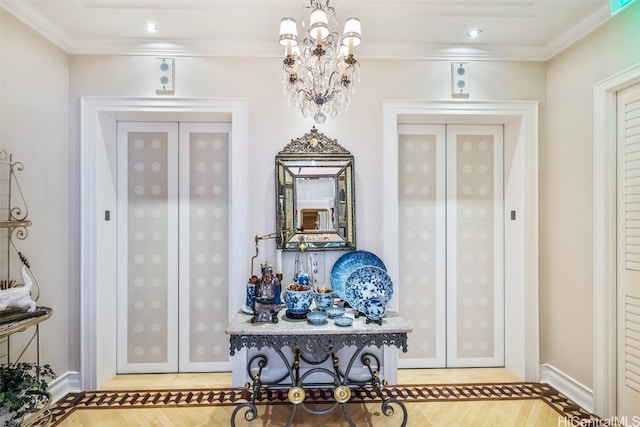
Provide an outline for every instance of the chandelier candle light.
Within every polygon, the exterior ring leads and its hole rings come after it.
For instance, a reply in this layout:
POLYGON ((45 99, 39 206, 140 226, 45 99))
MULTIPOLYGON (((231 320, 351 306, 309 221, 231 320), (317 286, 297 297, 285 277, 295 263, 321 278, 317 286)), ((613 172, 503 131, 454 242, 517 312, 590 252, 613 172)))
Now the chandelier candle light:
POLYGON ((324 123, 327 115, 335 117, 340 109, 348 109, 351 101, 350 95, 354 90, 355 83, 359 81, 359 64, 354 55, 354 48, 361 43, 361 27, 359 18, 350 18, 346 20, 342 37, 336 32, 337 25, 334 7, 330 5, 331 0, 309 0, 309 5, 304 7, 302 26, 308 31, 306 37, 299 43, 296 22, 293 18, 282 18, 280 26, 279 43, 285 47, 285 57, 283 63, 283 83, 289 106, 300 109, 304 117, 313 116, 315 123, 324 123))

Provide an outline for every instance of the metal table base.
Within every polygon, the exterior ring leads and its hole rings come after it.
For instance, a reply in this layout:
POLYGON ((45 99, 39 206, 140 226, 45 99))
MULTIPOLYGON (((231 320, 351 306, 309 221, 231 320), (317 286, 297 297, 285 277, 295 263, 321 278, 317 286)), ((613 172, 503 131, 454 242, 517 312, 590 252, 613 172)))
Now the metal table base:
POLYGON ((250 382, 245 386, 249 396, 248 401, 236 407, 231 415, 231 426, 236 427, 236 417, 241 416, 248 422, 258 419, 258 410, 256 404, 269 389, 287 389, 287 397, 292 406, 292 410, 286 426, 291 426, 299 409, 314 415, 326 415, 340 408, 349 426, 356 427, 349 413, 347 405, 351 398, 353 390, 360 388, 371 389, 381 400, 381 413, 389 417, 397 413, 402 415, 399 426, 407 426, 407 410, 402 401, 385 395, 383 391, 386 383, 380 376, 380 361, 377 356, 366 349, 372 347, 394 346, 407 352, 407 334, 409 327, 391 329, 376 325, 369 327, 364 331, 335 330, 331 331, 316 329, 317 333, 309 334, 308 325, 302 325, 300 331, 288 329, 278 333, 277 326, 268 325, 269 333, 262 335, 246 329, 238 330, 231 328, 226 331, 230 336, 230 355, 243 348, 271 349, 284 364, 286 371, 281 377, 267 381, 263 378, 263 372, 271 362, 266 354, 259 353, 249 359, 247 366, 250 382), (311 388, 327 387, 332 389, 332 397, 322 409, 312 407, 305 403, 305 397, 311 388), (368 371, 368 378, 353 379, 351 375, 354 365, 359 361, 368 371), (335 353, 344 347, 355 347, 355 352, 346 360, 341 360, 335 353), (310 378, 325 377, 326 381, 319 382, 310 378), (293 354, 288 356, 284 353, 289 351, 293 354))

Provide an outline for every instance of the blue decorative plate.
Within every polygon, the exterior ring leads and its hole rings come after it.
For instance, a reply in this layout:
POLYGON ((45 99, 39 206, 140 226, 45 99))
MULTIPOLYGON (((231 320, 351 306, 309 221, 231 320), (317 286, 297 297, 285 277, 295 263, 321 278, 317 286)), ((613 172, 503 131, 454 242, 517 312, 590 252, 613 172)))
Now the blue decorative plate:
POLYGON ((385 304, 382 303, 382 301, 376 298, 372 298, 365 301, 363 305, 363 309, 362 312, 366 315, 368 319, 376 321, 383 317, 385 313, 385 304))
POLYGON ((386 270, 386 267, 380 258, 374 254, 370 252, 362 250, 356 250, 345 253, 333 265, 331 273, 331 286, 335 294, 339 297, 345 300, 345 284, 352 272, 358 268, 369 265, 378 267, 386 270))
POLYGON ((393 294, 393 284, 385 269, 373 266, 363 266, 353 271, 350 275, 345 285, 345 299, 351 306, 364 313, 364 305, 366 301, 373 299, 379 300, 384 306, 389 302, 393 294))

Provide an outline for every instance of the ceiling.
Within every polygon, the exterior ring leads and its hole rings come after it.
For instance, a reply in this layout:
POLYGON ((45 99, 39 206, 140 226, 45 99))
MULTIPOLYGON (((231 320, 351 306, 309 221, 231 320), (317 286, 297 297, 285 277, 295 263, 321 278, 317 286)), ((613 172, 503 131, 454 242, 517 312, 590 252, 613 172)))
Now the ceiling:
MULTIPOLYGON (((300 23, 303 7, 309 0, 0 0, 1 6, 70 54, 119 54, 185 56, 240 56, 279 57, 284 52, 277 42, 280 18, 293 17, 300 23), (143 28, 143 22, 156 22, 160 30, 151 34, 143 28)), ((547 60, 599 26, 610 18, 608 0, 333 0, 338 21, 342 24, 346 18, 355 16, 361 19, 363 43, 356 51, 358 58, 397 59, 484 59, 547 60), (473 27, 484 30, 481 38, 471 41, 464 36, 473 27)))

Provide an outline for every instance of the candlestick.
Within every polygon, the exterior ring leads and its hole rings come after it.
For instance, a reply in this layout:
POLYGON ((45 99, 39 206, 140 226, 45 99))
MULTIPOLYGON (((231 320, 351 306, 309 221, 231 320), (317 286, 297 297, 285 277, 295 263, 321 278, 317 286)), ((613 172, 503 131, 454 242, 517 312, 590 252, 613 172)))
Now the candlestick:
POLYGON ((284 252, 280 249, 276 249, 276 271, 274 272, 282 274, 282 252, 284 252))

